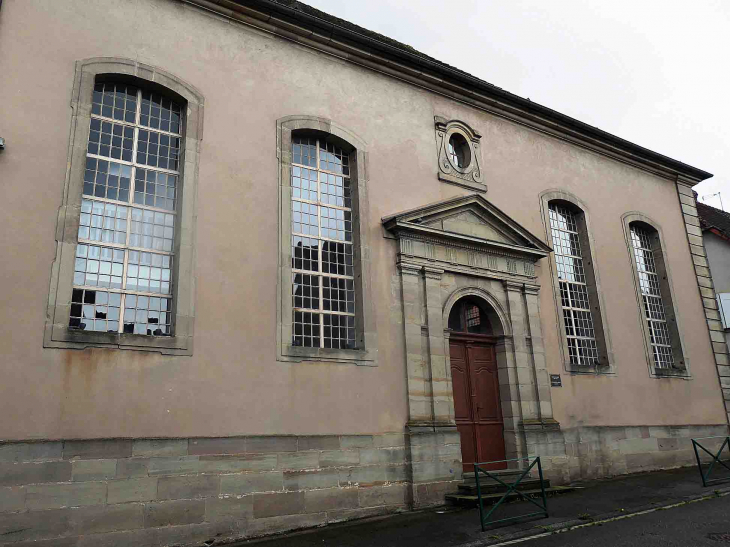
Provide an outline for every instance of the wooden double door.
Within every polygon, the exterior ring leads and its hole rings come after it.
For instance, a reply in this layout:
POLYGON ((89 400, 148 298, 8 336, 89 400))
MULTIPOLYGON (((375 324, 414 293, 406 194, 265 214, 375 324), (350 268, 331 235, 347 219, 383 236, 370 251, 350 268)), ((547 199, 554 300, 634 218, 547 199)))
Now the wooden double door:
MULTIPOLYGON (((473 336, 452 334, 450 341, 450 363, 452 375, 456 424, 461 437, 462 459, 465 472, 473 471, 473 463, 478 463, 505 459, 504 426, 502 417, 495 347, 494 342, 473 336)), ((506 463, 489 465, 488 469, 499 469, 506 468, 506 463)))

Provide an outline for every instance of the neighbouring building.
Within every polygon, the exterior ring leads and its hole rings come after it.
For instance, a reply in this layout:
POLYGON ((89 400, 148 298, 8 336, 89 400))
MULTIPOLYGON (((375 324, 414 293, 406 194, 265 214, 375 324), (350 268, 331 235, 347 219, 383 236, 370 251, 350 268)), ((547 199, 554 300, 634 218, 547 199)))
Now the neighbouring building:
MULTIPOLYGON (((726 343, 730 342, 730 214, 720 209, 698 202, 697 207, 708 263, 710 268, 723 328, 725 332, 725 339, 726 343)), ((730 377, 724 377, 722 387, 727 397, 730 393, 730 377)))
POLYGON ((693 463, 689 437, 727 433, 730 367, 692 187, 712 175, 514 95, 387 38, 290 0, 4 0, 0 9, 0 135, 6 142, 0 153, 2 321, 0 350, 0 543, 23 545, 196 545, 441 504, 475 462, 522 459, 492 467, 522 466, 525 458, 540 456, 547 476, 558 483, 693 463))

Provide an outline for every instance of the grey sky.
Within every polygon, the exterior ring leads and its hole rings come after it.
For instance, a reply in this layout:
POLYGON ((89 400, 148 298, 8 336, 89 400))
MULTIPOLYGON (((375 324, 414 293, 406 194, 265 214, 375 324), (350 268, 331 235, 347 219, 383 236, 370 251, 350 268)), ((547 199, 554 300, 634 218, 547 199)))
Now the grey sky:
MULTIPOLYGON (((730 111, 725 103, 730 97, 730 0, 302 0, 317 8, 410 45, 423 52, 498 86, 658 152, 715 174, 713 178, 695 187, 701 197, 721 190, 725 209, 730 211, 730 111)), ((702 200, 719 207, 717 196, 702 200)))

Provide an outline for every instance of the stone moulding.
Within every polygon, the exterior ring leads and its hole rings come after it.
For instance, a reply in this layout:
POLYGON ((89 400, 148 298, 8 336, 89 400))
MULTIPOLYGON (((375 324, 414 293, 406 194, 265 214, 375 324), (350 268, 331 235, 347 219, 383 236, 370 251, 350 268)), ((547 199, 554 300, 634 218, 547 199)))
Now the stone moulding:
POLYGON ((483 177, 480 141, 482 136, 462 120, 449 120, 439 116, 435 116, 435 121, 437 152, 438 176, 439 180, 481 192, 487 192, 487 187, 483 182, 483 177), (462 136, 469 147, 470 162, 464 167, 460 167, 451 160, 448 153, 448 144, 453 134, 462 136))

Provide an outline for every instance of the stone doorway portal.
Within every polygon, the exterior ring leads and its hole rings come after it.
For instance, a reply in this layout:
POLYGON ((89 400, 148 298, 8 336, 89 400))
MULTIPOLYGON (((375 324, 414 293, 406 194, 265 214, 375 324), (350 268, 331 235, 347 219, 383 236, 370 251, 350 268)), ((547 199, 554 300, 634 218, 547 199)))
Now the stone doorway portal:
MULTIPOLYGON (((505 460, 504 424, 502 416, 497 362, 495 348, 496 338, 485 309, 486 303, 477 299, 467 297, 460 300, 454 305, 449 316, 448 326, 451 333, 449 339, 449 350, 454 400, 455 420, 461 439, 462 460, 464 472, 473 471, 473 463, 505 460)), ((506 469, 506 461, 490 465, 489 469, 506 469)))

